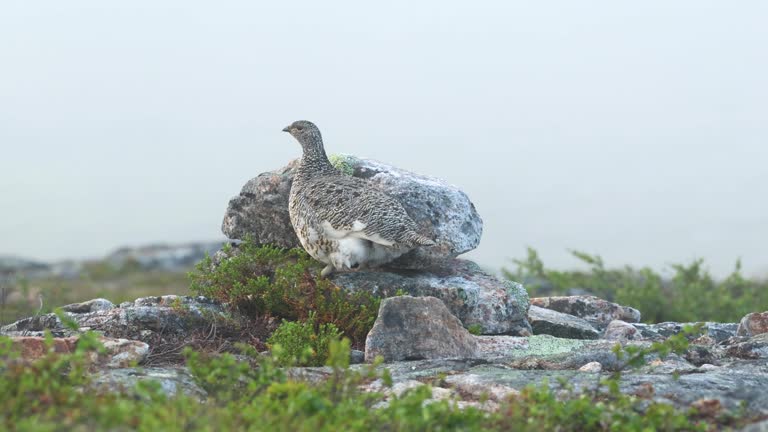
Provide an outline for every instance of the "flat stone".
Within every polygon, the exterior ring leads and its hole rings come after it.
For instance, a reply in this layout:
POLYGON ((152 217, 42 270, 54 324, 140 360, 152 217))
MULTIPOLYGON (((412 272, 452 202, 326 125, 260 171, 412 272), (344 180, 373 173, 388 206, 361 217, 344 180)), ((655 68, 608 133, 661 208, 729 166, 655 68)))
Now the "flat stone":
POLYGON ((63 306, 61 309, 66 312, 77 313, 87 313, 99 311, 108 310, 113 308, 116 306, 113 303, 106 299, 100 298, 95 299, 80 303, 76 303, 63 306))
POLYGON ((534 334, 546 334, 562 338, 579 339, 598 339, 600 335, 598 331, 587 321, 574 316, 547 309, 531 305, 528 314, 528 320, 531 325, 534 334))
POLYGON ((640 321, 641 316, 640 312, 636 309, 607 301, 594 296, 558 296, 554 297, 531 298, 531 305, 540 307, 575 316, 583 319, 602 329, 614 320, 621 320, 626 322, 635 323, 640 321))
POLYGON ((101 391, 136 395, 136 397, 141 397, 141 393, 136 393, 136 385, 141 382, 154 382, 159 384, 159 388, 166 396, 171 397, 182 394, 203 401, 207 399, 207 392, 198 385, 190 371, 185 367, 145 367, 141 368, 126 368, 102 370, 93 375, 91 387, 96 391, 101 391))
POLYGON ((682 333, 685 327, 702 324, 703 335, 707 336, 717 343, 723 342, 736 335, 738 324, 734 323, 720 323, 710 322, 698 323, 694 322, 688 323, 665 322, 654 324, 633 324, 639 331, 643 339, 650 340, 662 340, 675 335, 682 333))
POLYGON ((477 356, 478 346, 475 337, 466 330, 458 319, 446 307, 439 299, 432 297, 399 296, 388 298, 382 301, 377 319, 367 337, 365 348, 365 360, 370 363, 379 355, 389 362, 394 361, 445 358, 467 358, 477 356))

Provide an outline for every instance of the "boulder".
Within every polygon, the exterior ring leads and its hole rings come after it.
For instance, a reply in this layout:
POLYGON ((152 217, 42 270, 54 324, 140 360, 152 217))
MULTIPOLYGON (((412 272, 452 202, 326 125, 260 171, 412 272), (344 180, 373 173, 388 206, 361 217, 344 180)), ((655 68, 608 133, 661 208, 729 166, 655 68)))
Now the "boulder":
POLYGON ((533 330, 533 334, 546 334, 562 338, 579 339, 597 339, 600 333, 587 321, 574 316, 535 306, 530 306, 528 313, 528 320, 533 330))
POLYGON ((434 297, 397 296, 382 300, 378 316, 366 339, 365 352, 366 361, 371 362, 378 356, 382 356, 386 362, 406 360, 449 358, 470 358, 477 354, 478 344, 474 336, 463 327, 461 321, 450 312, 443 302, 434 297))
POLYGON ((742 336, 754 336, 759 334, 768 333, 768 311, 760 313, 752 313, 748 314, 742 318, 737 329, 737 335, 742 336))
POLYGON ((222 231, 229 239, 244 239, 249 234, 257 244, 270 244, 285 248, 299 247, 300 244, 291 224, 288 209, 288 200, 294 171, 297 165, 298 160, 294 160, 285 167, 271 172, 265 172, 250 180, 244 185, 239 195, 230 200, 222 224, 222 231))
MULTIPOLYGON (((400 257, 389 265, 402 268, 424 268, 442 260, 452 258, 476 248, 482 235, 482 221, 473 204, 462 190, 439 179, 412 173, 380 162, 348 155, 331 156, 331 161, 341 171, 349 175, 369 180, 371 184, 400 201, 423 233, 436 241, 436 246, 416 249, 400 257)), ((291 224, 288 212, 288 199, 294 171, 298 162, 294 160, 285 167, 275 171, 264 173, 246 183, 238 196, 231 199, 222 224, 222 230, 227 237, 233 239, 243 239, 250 234, 257 244, 271 244, 287 248, 300 246, 291 224)))
POLYGON ((500 334, 529 335, 531 330, 526 318, 528 307, 528 296, 524 287, 518 283, 500 279, 481 270, 479 266, 471 261, 457 259, 444 262, 427 270, 408 270, 382 269, 336 274, 332 276, 333 283, 349 291, 364 290, 383 297, 392 297, 402 292, 415 297, 430 296, 439 298, 455 316, 459 318, 465 327, 477 326, 483 334, 500 334))
POLYGON ((608 325, 603 334, 603 339, 609 340, 620 341, 637 340, 642 338, 640 333, 635 326, 624 321, 618 320, 613 320, 608 325))
POLYGON ((594 296, 557 296, 555 297, 543 297, 531 299, 531 305, 575 316, 586 320, 601 329, 605 328, 610 322, 617 319, 632 323, 639 322, 641 317, 640 312, 636 309, 607 301, 594 296))

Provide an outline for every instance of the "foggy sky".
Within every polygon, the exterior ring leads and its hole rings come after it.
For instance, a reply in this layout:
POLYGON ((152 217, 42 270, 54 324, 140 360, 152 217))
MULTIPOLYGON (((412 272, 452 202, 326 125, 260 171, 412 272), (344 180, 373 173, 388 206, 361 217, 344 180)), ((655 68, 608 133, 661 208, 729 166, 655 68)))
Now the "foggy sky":
POLYGON ((100 256, 121 245, 217 239, 227 202, 250 177, 281 166, 300 154, 300 146, 280 130, 294 120, 309 119, 320 125, 329 153, 352 153, 443 178, 467 191, 486 223, 481 247, 469 256, 489 268, 506 265, 510 257, 523 257, 527 244, 539 250, 546 264, 562 268, 575 266, 566 249, 573 248, 601 254, 609 264, 649 265, 657 269, 702 256, 719 276, 725 274, 741 256, 748 274, 768 273, 768 29, 768 3, 759 1, 618 1, 360 2, 149 1, 109 2, 101 0, 37 1, 4 0, 0 6, 0 253, 43 259, 100 256))

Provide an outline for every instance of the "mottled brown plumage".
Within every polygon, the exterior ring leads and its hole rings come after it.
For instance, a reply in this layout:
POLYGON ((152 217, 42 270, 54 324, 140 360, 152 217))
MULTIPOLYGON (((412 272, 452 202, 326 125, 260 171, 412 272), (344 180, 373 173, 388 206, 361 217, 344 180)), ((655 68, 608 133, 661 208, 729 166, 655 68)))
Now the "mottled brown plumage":
POLYGON ((418 232, 416 223, 409 216, 399 201, 385 194, 365 180, 343 174, 331 165, 325 153, 320 131, 312 122, 298 121, 283 129, 297 139, 303 148, 303 154, 294 178, 289 199, 289 211, 292 224, 303 247, 311 256, 327 265, 322 274, 327 275, 336 270, 344 270, 383 264, 416 247, 434 245, 434 241, 418 232))

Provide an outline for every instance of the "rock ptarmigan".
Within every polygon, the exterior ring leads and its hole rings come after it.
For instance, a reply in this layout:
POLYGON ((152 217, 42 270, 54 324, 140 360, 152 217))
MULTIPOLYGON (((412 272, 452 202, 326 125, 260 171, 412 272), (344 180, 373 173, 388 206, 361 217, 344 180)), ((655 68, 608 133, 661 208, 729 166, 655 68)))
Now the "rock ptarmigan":
POLYGON ((320 274, 326 277, 337 270, 348 270, 381 265, 417 247, 435 245, 434 241, 418 232, 416 224, 397 200, 389 196, 365 180, 343 174, 334 167, 327 158, 319 129, 311 121, 295 121, 282 130, 291 134, 302 145, 303 155, 295 172, 289 198, 289 212, 292 225, 304 249, 315 259, 327 265, 320 274))

